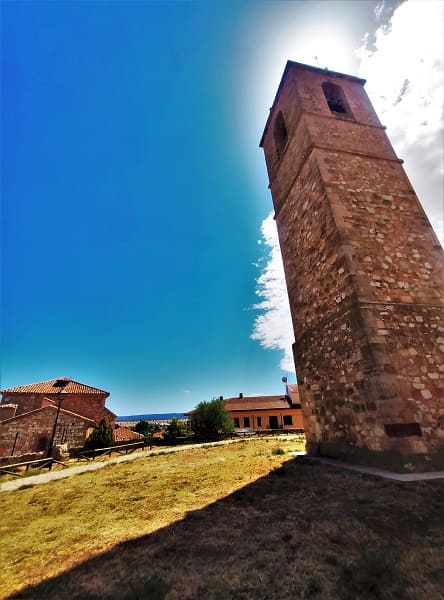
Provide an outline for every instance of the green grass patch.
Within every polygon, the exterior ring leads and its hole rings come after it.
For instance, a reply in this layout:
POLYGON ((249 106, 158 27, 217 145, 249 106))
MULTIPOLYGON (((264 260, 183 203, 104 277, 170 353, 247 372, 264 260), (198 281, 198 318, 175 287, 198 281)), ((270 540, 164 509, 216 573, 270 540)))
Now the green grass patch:
POLYGON ((286 452, 283 448, 279 446, 272 449, 272 454, 275 456, 281 456, 286 454, 286 452))

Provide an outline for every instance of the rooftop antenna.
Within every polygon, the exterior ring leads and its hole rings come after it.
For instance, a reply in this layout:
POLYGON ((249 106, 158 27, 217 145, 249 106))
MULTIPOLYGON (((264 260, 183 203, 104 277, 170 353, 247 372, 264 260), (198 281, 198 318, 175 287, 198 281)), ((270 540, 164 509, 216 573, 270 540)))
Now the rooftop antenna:
POLYGON ((285 395, 287 395, 287 383, 288 379, 287 376, 283 376, 281 379, 283 384, 284 384, 285 390, 285 395))

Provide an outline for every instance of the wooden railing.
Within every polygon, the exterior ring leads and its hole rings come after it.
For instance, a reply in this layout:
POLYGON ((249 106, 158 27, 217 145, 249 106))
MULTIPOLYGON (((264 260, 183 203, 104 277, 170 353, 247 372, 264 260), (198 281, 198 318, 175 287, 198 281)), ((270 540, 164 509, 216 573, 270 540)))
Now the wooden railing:
POLYGON ((140 441, 127 444, 120 444, 113 446, 105 448, 101 448, 87 451, 81 451, 78 456, 78 460, 84 459, 89 460, 93 460, 99 457, 109 455, 116 452, 121 454, 131 452, 138 448, 143 448, 145 445, 145 440, 140 440, 140 441))
POLYGON ((7 474, 16 476, 20 476, 23 472, 22 467, 25 467, 25 473, 31 468, 41 469, 46 468, 51 469, 54 463, 60 464, 64 467, 68 466, 67 465, 51 457, 49 458, 39 459, 5 465, 4 466, 0 465, 0 474, 7 474), (18 471, 14 470, 18 468, 18 471))

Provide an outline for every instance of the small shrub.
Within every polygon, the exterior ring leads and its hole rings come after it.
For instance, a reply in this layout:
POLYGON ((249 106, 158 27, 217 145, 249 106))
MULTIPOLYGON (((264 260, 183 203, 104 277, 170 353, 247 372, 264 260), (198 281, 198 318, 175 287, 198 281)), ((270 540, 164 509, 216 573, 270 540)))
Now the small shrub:
POLYGON ((164 438, 168 442, 174 442, 180 437, 186 437, 188 433, 187 427, 185 423, 181 421, 174 417, 169 424, 166 429, 164 438))
POLYGON ((95 425, 94 428, 86 440, 84 444, 84 450, 86 451, 104 448, 108 448, 112 446, 114 442, 113 430, 105 418, 103 418, 98 425, 95 425))
POLYGON ((283 455, 285 454, 285 450, 280 447, 275 447, 274 449, 273 447, 272 454, 275 455, 283 455))

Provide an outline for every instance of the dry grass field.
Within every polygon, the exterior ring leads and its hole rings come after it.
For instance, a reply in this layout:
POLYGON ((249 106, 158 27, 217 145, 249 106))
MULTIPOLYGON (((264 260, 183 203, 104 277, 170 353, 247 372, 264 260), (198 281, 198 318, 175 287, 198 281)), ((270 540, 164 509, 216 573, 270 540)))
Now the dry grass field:
POLYGON ((441 600, 444 583, 443 541, 444 481, 398 483, 342 471, 316 463, 298 462, 288 452, 301 449, 301 442, 260 439, 219 447, 209 447, 145 458, 43 485, 0 494, 0 531, 1 547, 0 598, 58 599, 221 599, 390 599, 441 600))

